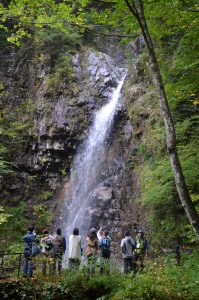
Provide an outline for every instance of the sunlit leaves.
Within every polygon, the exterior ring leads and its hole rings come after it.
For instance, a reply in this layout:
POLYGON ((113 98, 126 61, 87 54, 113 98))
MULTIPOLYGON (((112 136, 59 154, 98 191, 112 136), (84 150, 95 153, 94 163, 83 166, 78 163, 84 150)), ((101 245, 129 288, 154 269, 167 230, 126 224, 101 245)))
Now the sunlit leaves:
POLYGON ((81 28, 78 30, 83 31, 84 19, 84 13, 81 8, 78 2, 70 1, 62 1, 58 2, 54 0, 36 0, 32 1, 26 0, 12 0, 7 9, 1 5, 2 26, 7 26, 3 23, 8 22, 13 25, 11 32, 11 35, 8 39, 8 41, 19 45, 21 40, 25 37, 30 37, 30 34, 37 28, 49 27, 50 28, 58 28, 64 32, 69 32, 73 27, 73 31, 74 29, 81 28))
POLYGON ((0 225, 7 222, 8 221, 8 217, 9 218, 13 215, 6 213, 5 214, 5 209, 1 206, 0 207, 0 225))
POLYGON ((0 181, 2 180, 3 176, 8 175, 6 174, 14 173, 14 171, 12 169, 12 165, 8 162, 2 157, 0 157, 0 181))

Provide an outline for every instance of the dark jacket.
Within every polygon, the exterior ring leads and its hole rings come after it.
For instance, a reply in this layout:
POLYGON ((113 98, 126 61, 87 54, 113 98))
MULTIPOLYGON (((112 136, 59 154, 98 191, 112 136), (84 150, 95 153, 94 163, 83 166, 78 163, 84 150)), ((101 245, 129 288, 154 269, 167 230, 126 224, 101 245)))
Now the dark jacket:
POLYGON ((36 234, 31 233, 33 232, 28 231, 24 236, 23 238, 24 242, 24 256, 27 257, 31 255, 32 253, 32 248, 33 242, 36 237, 36 234))

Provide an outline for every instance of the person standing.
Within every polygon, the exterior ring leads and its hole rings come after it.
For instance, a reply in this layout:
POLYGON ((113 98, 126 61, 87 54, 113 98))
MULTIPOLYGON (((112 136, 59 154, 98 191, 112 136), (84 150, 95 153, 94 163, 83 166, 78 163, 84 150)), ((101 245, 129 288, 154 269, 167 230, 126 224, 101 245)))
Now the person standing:
POLYGON ((109 236, 108 237, 108 232, 106 229, 103 233, 102 237, 99 243, 99 247, 101 251, 101 260, 100 273, 103 274, 105 268, 107 271, 108 274, 110 269, 109 264, 110 257, 111 251, 110 252, 111 240, 109 236))
POLYGON ((53 241, 54 261, 54 270, 56 270, 56 263, 57 265, 58 272, 60 272, 62 267, 62 259, 64 254, 66 250, 66 242, 65 238, 62 234, 62 232, 60 228, 57 228, 56 233, 53 237, 53 241))
POLYGON ((34 226, 30 225, 29 224, 27 233, 25 234, 23 238, 24 244, 24 260, 23 273, 23 277, 31 277, 33 276, 33 270, 32 253, 32 249, 33 241, 34 241, 36 237, 36 233, 34 231, 34 226))
POLYGON ((94 274, 95 273, 95 269, 97 260, 98 246, 98 240, 96 232, 96 231, 94 228, 90 230, 90 232, 87 237, 87 246, 85 252, 86 257, 87 255, 88 263, 88 271, 90 274, 94 274))
POLYGON ((78 228, 74 228, 73 230, 73 234, 69 236, 69 268, 77 270, 79 268, 81 260, 81 237, 79 234, 79 230, 78 228))
POLYGON ((52 274, 54 270, 54 245, 53 240, 54 240, 53 236, 49 234, 48 230, 43 230, 41 240, 40 238, 40 242, 42 257, 42 274, 45 275, 46 275, 47 271, 47 264, 49 268, 49 273, 52 274))
POLYGON ((141 230, 138 233, 137 237, 136 235, 136 247, 134 252, 135 258, 135 260, 137 264, 137 269, 139 269, 140 267, 141 271, 144 267, 144 259, 147 252, 148 246, 148 242, 144 234, 143 230, 141 230), (138 264, 139 262, 139 266, 138 268, 138 264))
POLYGON ((133 254, 133 252, 135 248, 135 242, 130 236, 129 231, 126 231, 125 233, 125 237, 122 239, 121 244, 122 255, 123 259, 123 263, 124 273, 127 274, 128 274, 130 270, 130 272, 135 272, 135 264, 133 254))

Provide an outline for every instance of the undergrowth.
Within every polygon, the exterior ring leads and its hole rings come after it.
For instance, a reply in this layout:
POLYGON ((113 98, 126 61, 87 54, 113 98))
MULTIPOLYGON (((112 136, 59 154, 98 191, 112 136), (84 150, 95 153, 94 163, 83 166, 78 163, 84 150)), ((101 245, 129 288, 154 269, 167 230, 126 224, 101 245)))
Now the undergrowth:
POLYGON ((199 251, 187 254, 183 254, 180 265, 176 265, 176 260, 172 255, 158 258, 154 260, 147 260, 145 269, 141 273, 135 274, 130 274, 126 276, 118 271, 112 272, 108 275, 103 275, 97 274, 90 276, 85 269, 76 272, 68 270, 64 270, 60 275, 48 276, 44 277, 39 274, 30 280, 26 280, 22 279, 18 281, 7 281, 1 284, 2 291, 0 295, 3 299, 56 299, 63 300, 61 299, 102 300, 110 300, 153 299, 167 299, 194 300, 199 299, 199 281, 198 277, 199 271, 199 251))

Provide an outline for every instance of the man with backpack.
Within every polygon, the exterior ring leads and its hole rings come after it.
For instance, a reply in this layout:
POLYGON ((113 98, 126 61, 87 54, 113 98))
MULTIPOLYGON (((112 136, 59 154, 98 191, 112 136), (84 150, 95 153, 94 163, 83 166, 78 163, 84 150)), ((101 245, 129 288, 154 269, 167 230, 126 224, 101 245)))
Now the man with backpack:
POLYGON ((61 271, 62 265, 62 258, 66 250, 66 241, 64 236, 63 236, 60 228, 59 227, 56 231, 56 233, 53 238, 53 242, 54 246, 53 250, 54 252, 54 260, 55 258, 54 266, 54 270, 56 270, 56 265, 57 263, 58 272, 61 271))
POLYGON ((135 248, 135 242, 130 236, 129 231, 126 231, 125 233, 125 237, 122 239, 121 244, 122 255, 123 259, 123 263, 124 273, 127 274, 129 273, 129 270, 135 272, 135 264, 133 254, 133 252, 135 248))
POLYGON ((107 272, 109 272, 109 262, 111 251, 110 252, 111 240, 109 236, 108 237, 108 232, 106 229, 103 233, 102 237, 99 243, 99 248, 101 251, 101 256, 102 258, 100 270, 101 275, 104 271, 104 268, 107 268, 107 272))
POLYGON ((34 232, 34 226, 30 225, 29 224, 27 233, 25 234, 23 238, 24 244, 24 260, 23 273, 23 277, 26 277, 27 275, 30 277, 34 276, 33 275, 33 271, 32 254, 32 246, 34 241, 36 237, 36 235, 34 232))
POLYGON ((138 270, 140 266, 141 271, 144 267, 144 260, 148 247, 148 242, 144 234, 143 230, 139 230, 138 235, 136 237, 136 247, 134 253, 134 257, 137 264, 137 268, 138 270), (139 262, 139 267, 138 265, 139 262))

